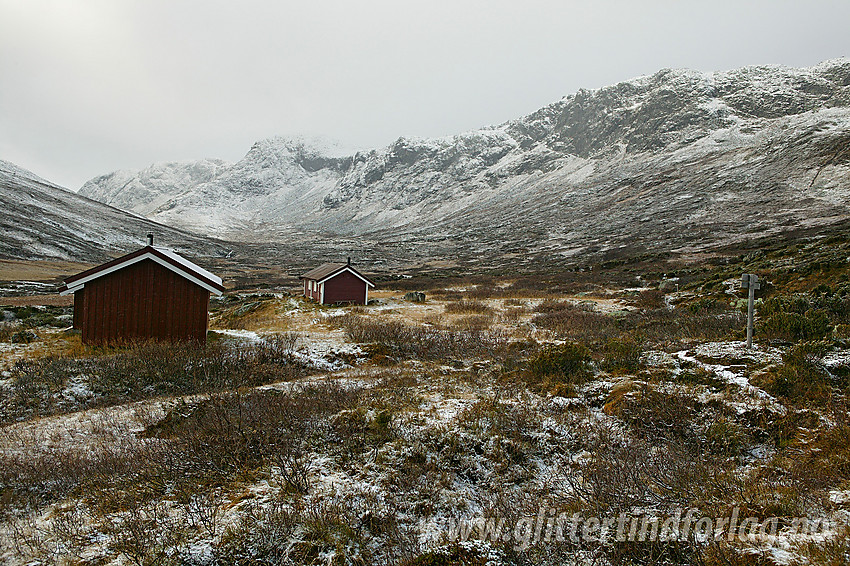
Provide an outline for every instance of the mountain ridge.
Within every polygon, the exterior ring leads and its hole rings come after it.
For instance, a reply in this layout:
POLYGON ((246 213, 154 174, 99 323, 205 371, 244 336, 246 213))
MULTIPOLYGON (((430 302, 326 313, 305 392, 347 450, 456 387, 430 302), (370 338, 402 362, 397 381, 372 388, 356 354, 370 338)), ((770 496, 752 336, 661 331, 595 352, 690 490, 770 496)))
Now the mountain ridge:
MULTIPOLYGON (((86 183, 79 193, 116 204, 120 194, 122 206, 166 224, 234 240, 290 242, 304 231, 432 247, 437 255, 560 254, 565 256, 628 247, 662 250, 690 249, 793 226, 822 223, 849 216, 846 195, 850 157, 841 151, 850 141, 850 60, 837 58, 806 69, 762 65, 715 73, 667 69, 596 90, 580 90, 517 120, 437 139, 400 138, 388 146, 343 157, 327 155, 311 144, 274 137, 255 143, 243 159, 222 169, 214 178, 181 177, 183 185, 160 204, 163 192, 124 194, 102 177, 86 183)), ((169 166, 153 166, 148 176, 137 174, 133 180, 144 185, 154 173, 167 177, 169 166)))
POLYGON ((188 253, 216 256, 227 254, 224 245, 175 228, 162 225, 135 214, 126 212, 67 190, 27 170, 7 161, 0 160, 0 196, 4 205, 4 214, 0 215, 0 229, 4 236, 0 242, 0 258, 7 259, 42 260, 47 259, 94 263, 106 260, 144 244, 146 233, 154 233, 159 242, 188 253))

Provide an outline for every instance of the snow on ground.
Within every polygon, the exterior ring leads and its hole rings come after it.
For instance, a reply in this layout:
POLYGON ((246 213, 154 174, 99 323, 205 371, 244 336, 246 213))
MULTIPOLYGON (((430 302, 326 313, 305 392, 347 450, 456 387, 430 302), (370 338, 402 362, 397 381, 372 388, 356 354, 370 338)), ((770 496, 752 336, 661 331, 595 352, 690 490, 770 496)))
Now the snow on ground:
POLYGON ((831 352, 826 355, 822 361, 823 365, 828 369, 832 371, 840 367, 845 367, 850 366, 850 350, 839 350, 841 351, 831 352))
MULTIPOLYGON (((145 441, 136 434, 162 418, 181 399, 155 399, 125 405, 37 419, 0 428, 0 450, 13 455, 117 448, 145 441)), ((333 324, 333 319, 351 313, 351 308, 329 309, 305 308, 302 302, 290 299, 288 317, 300 335, 294 354, 319 370, 326 371, 300 381, 267 385, 262 387, 282 389, 307 381, 331 379, 347 387, 372 387, 386 370, 370 366, 352 366, 339 355, 361 356, 363 352, 359 346, 348 341, 344 331, 333 324)), ((423 380, 415 390, 417 400, 406 414, 394 416, 393 423, 403 435, 419 429, 441 429, 460 434, 462 414, 488 392, 487 387, 456 382, 452 377, 465 371, 449 366, 427 366, 419 362, 408 362, 397 368, 414 373, 432 372, 436 377, 423 380)), ((777 405, 771 396, 748 382, 748 366, 781 363, 782 349, 768 347, 746 348, 743 342, 712 342, 676 352, 648 351, 643 359, 650 367, 661 367, 677 372, 686 364, 702 368, 740 389, 740 397, 748 402, 777 405)), ((328 455, 320 454, 310 463, 311 498, 344 498, 347 503, 368 498, 379 503, 384 495, 378 463, 368 463, 359 471, 343 471, 328 455)), ((396 298, 382 298, 382 303, 367 310, 380 314, 383 320, 400 319, 423 321, 430 315, 444 313, 445 301, 431 300, 425 303, 409 303, 396 298)), ((244 493, 223 511, 222 524, 236 523, 247 505, 260 504, 277 496, 282 488, 272 479, 244 485, 244 493)), ((446 501, 470 502, 462 511, 473 516, 483 511, 478 506, 480 487, 460 478, 440 493, 446 501)), ((534 437, 542 444, 553 438, 565 438, 574 431, 551 417, 545 417, 534 437)), ((276 332, 223 329, 216 331, 235 343, 258 344, 276 332)), ((551 397, 536 400, 536 410, 549 414, 565 413, 571 405, 582 404, 585 400, 551 397)), ((422 541, 434 542, 444 533, 440 526, 443 515, 423 519, 420 525, 422 541)), ((614 312, 625 308, 621 300, 615 299, 568 298, 574 302, 590 304, 604 312, 614 312)), ((779 564, 790 563, 795 556, 788 541, 780 541, 765 549, 779 564)), ((596 391, 603 395, 621 382, 600 377, 581 392, 596 391)), ((82 381, 72 381, 62 394, 78 398, 91 393, 82 381)), ((189 553, 200 558, 211 553, 211 539, 193 542, 189 553)), ((848 363, 850 352, 840 352, 828 355, 824 362, 829 367, 848 363)), ((834 504, 850 505, 850 491, 831 491, 830 499, 834 504)), ((536 481, 547 478, 559 470, 537 463, 536 481)), ((543 299, 521 299, 525 318, 533 316, 530 310, 543 299)), ((582 419, 610 419, 598 408, 591 408, 582 419)), ((504 308, 504 299, 485 301, 496 309, 504 308)), ((573 461, 583 456, 579 453, 564 456, 573 461)), ((753 457, 767 455, 756 446, 753 457)), ((512 399, 500 399, 507 404, 520 401, 512 399)), ((0 344, 0 350, 11 349, 8 345, 0 344)), ((733 407, 738 401, 727 399, 733 407)))
POLYGON ((745 341, 728 341, 724 342, 712 342, 698 345, 693 349, 698 355, 716 358, 739 359, 744 359, 761 363, 776 363, 780 362, 782 358, 783 350, 779 348, 754 344, 752 349, 747 349, 745 341))
POLYGON ((223 329, 216 329, 215 332, 226 335, 246 343, 256 343, 264 341, 257 332, 245 330, 223 329))
POLYGON ((457 418, 459 414, 476 402, 476 399, 471 397, 467 398, 445 397, 442 393, 436 392, 423 400, 419 407, 417 416, 424 419, 425 423, 430 427, 444 425, 453 421, 457 418))
POLYGON ((162 419, 170 408, 177 403, 176 399, 152 399, 121 405, 41 418, 13 424, 0 428, 0 451, 9 454, 31 455, 34 450, 44 453, 57 452, 89 452, 99 449, 109 449, 122 447, 137 442, 136 433, 143 430, 148 426, 162 419))
MULTIPOLYGON (((313 332, 299 336, 295 349, 292 353, 295 358, 308 365, 322 371, 336 371, 349 366, 339 355, 345 355, 359 357, 364 355, 362 350, 359 346, 345 341, 345 336, 342 330, 336 329, 319 333, 313 332)), ((274 333, 266 333, 244 330, 221 329, 215 331, 246 344, 257 344, 263 342, 274 333)))
MULTIPOLYGON (((780 414, 785 414, 787 409, 772 396, 762 389, 750 384, 747 377, 749 370, 745 364, 740 364, 740 361, 767 362, 777 361, 782 358, 778 351, 747 351, 740 341, 727 343, 713 343, 702 345, 691 350, 684 350, 675 353, 676 358, 681 361, 690 363, 710 372, 719 378, 740 388, 739 394, 725 400, 726 404, 740 413, 755 409, 765 409, 780 414), (712 359, 730 359, 739 363, 735 364, 709 363, 700 360, 697 356, 712 359)), ((701 402, 711 396, 701 395, 701 402)))

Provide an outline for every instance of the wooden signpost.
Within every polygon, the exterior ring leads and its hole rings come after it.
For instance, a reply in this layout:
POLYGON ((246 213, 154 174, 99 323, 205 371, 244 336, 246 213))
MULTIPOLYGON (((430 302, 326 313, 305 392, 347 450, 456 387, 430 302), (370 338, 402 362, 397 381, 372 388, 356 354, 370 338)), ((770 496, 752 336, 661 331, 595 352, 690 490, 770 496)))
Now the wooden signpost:
POLYGON ((753 322, 754 304, 754 291, 760 288, 760 282, 756 274, 742 274, 741 284, 741 288, 748 289, 748 306, 747 329, 747 348, 752 349, 753 322))

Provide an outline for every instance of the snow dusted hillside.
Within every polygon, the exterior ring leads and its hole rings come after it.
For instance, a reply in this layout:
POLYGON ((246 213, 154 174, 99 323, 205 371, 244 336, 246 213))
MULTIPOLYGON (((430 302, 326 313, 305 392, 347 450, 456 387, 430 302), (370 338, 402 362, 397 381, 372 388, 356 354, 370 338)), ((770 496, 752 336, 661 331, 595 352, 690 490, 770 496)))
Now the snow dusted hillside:
POLYGON ((88 197, 101 202, 109 203, 113 206, 145 216, 158 213, 163 205, 185 194, 196 184, 210 182, 231 165, 221 160, 206 159, 198 161, 182 163, 178 162, 156 165, 140 171, 119 170, 88 182, 92 190, 85 193, 88 197))
POLYGON ((0 160, 0 199, 4 205, 0 218, 0 259, 57 259, 81 262, 99 262, 144 245, 146 233, 153 232, 161 243, 196 254, 220 255, 227 252, 221 246, 180 230, 161 225, 78 195, 38 177, 34 174, 11 163, 0 160))
POLYGON ((155 164, 140 172, 120 171, 91 180, 80 189, 80 194, 155 219, 160 222, 208 233, 216 233, 232 239, 252 241, 256 232, 285 230, 302 216, 305 209, 321 209, 322 199, 340 177, 350 159, 327 157, 301 142, 276 138, 256 143, 242 160, 232 166, 220 161, 206 160, 198 162, 155 164))
POLYGON ((347 237, 363 237, 404 246, 420 243, 438 255, 498 254, 571 256, 576 254, 627 249, 683 250, 780 231, 792 227, 825 224, 850 216, 850 60, 838 59, 807 69, 753 67, 718 73, 667 70, 594 91, 581 90, 526 117, 494 127, 434 140, 400 139, 388 147, 344 157, 330 156, 304 143, 277 138, 256 143, 242 160, 232 165, 216 162, 155 165, 140 173, 114 173, 87 182, 80 193, 178 227, 242 241, 286 241, 300 231, 335 233, 347 237))

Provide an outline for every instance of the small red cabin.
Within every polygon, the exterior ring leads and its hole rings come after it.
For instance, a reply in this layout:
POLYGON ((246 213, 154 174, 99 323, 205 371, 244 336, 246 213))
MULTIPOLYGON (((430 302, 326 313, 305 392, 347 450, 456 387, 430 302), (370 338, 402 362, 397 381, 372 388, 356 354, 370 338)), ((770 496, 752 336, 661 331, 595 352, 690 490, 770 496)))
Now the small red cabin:
POLYGON ((206 344, 210 292, 220 296, 224 290, 221 279, 168 249, 153 246, 151 236, 149 245, 137 251, 68 278, 60 294, 74 294, 74 328, 81 331, 82 342, 86 344, 141 340, 191 341, 206 344))
POLYGON ((330 263, 324 264, 300 276, 303 281, 303 288, 304 296, 314 300, 321 304, 329 304, 344 303, 364 305, 368 304, 368 296, 369 288, 375 286, 373 282, 352 267, 349 258, 346 264, 330 263))

